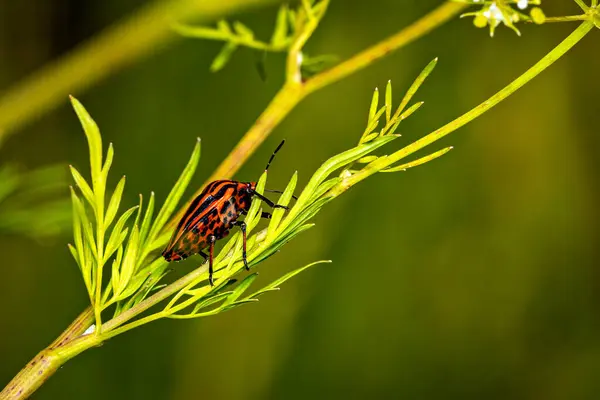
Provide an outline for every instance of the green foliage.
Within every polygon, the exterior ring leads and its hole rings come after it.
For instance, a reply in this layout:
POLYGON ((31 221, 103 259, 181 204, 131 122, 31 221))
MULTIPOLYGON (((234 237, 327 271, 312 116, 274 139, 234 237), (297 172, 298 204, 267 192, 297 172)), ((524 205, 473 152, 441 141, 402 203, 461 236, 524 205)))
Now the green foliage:
POLYGON ((31 237, 40 240, 56 235, 68 229, 70 222, 70 211, 69 202, 65 191, 67 179, 64 166, 55 165, 24 172, 11 165, 5 165, 0 170, 0 233, 9 234, 17 234, 31 237))
MULTIPOLYGON (((115 306, 114 316, 119 316, 146 299, 164 276, 167 264, 162 258, 152 255, 165 246, 171 234, 165 227, 167 221, 173 214, 197 166, 200 155, 200 141, 196 145, 190 160, 155 218, 153 216, 155 202, 152 194, 144 214, 141 195, 139 205, 130 208, 118 215, 126 179, 121 179, 112 193, 106 208, 103 197, 107 194, 105 181, 110 168, 110 161, 102 162, 101 140, 98 128, 80 103, 71 99, 87 135, 91 156, 92 186, 72 166, 72 174, 80 191, 72 190, 74 217, 74 244, 69 247, 82 272, 83 278, 96 314, 96 323, 100 326, 100 314, 110 306, 115 306), (110 264, 110 279, 103 287, 102 272, 106 264, 110 264)), ((363 178, 350 182, 347 178, 366 172, 394 172, 425 163, 445 153, 446 149, 407 164, 391 167, 380 161, 389 156, 375 156, 373 152, 399 137, 395 132, 402 121, 413 113, 422 103, 408 104, 437 63, 436 59, 427 65, 402 98, 398 107, 393 111, 391 82, 387 85, 383 107, 379 107, 379 97, 377 89, 371 101, 367 126, 357 146, 330 158, 314 174, 292 204, 292 199, 297 187, 298 174, 294 173, 276 203, 290 207, 289 211, 282 209, 275 209, 267 227, 255 232, 262 213, 261 200, 255 198, 245 219, 247 226, 247 257, 250 268, 255 268, 262 262, 282 249, 285 244, 314 225, 311 221, 325 205, 363 178), (360 170, 350 169, 356 163, 367 164, 360 170)), ((214 270, 215 286, 208 285, 206 264, 199 267, 180 289, 171 292, 169 286, 163 289, 170 300, 161 310, 147 317, 119 328, 124 331, 149 320, 165 317, 181 319, 209 316, 249 303, 256 302, 259 295, 276 290, 281 284, 309 267, 323 262, 313 263, 284 275, 279 279, 247 295, 248 290, 257 278, 256 272, 236 283, 235 276, 245 270, 242 260, 242 235, 237 231, 214 258, 214 270)), ((268 176, 264 172, 257 183, 257 192, 263 193, 268 176)), ((112 159, 114 152, 110 146, 108 159, 112 159)))
POLYGON ((162 258, 151 256, 151 252, 164 246, 169 237, 160 234, 162 229, 175 210, 196 168, 200 155, 200 141, 197 142, 189 162, 161 208, 157 216, 153 220, 154 204, 154 193, 151 194, 147 210, 143 214, 143 201, 141 195, 139 205, 129 208, 117 217, 125 185, 125 177, 121 179, 112 193, 107 207, 105 207, 106 181, 114 153, 112 145, 109 146, 106 161, 102 161, 102 141, 98 127, 81 104, 72 97, 73 106, 82 124, 89 144, 92 181, 91 187, 75 167, 71 167, 72 174, 79 191, 72 189, 74 244, 68 247, 82 273, 83 279, 96 315, 96 325, 101 326, 100 314, 108 307, 116 303, 116 314, 126 310, 144 299, 164 275, 167 264, 162 258), (103 270, 111 260, 110 283, 103 287, 103 270), (131 225, 131 218, 135 212, 136 217, 131 225))
MULTIPOLYGON (((313 1, 303 0, 296 9, 284 4, 279 9, 271 38, 267 41, 257 39, 252 29, 237 20, 232 23, 222 20, 213 27, 193 26, 183 23, 173 24, 173 29, 183 36, 193 38, 198 38, 226 42, 211 64, 210 71, 215 72, 224 68, 239 47, 244 47, 261 52, 262 56, 258 60, 258 70, 262 77, 264 73, 264 55, 268 52, 288 52, 299 37, 305 36, 309 29, 324 16, 329 0, 313 1)), ((302 61, 301 69, 305 76, 312 76, 338 59, 332 56, 305 57, 302 61)))

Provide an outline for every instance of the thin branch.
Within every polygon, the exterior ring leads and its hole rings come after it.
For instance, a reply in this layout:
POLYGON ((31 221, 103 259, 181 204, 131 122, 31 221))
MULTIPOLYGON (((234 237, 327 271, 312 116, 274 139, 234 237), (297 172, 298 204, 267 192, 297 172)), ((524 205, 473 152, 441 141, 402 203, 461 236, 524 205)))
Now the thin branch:
POLYGON ((446 2, 409 26, 403 29, 396 34, 384 40, 334 67, 315 76, 306 83, 306 91, 312 92, 338 81, 345 77, 358 71, 368 66, 374 62, 386 56, 390 53, 412 42, 428 33, 449 20, 453 18, 466 8, 469 4, 464 4, 452 2, 446 2))
POLYGON ((537 76, 561 57, 584 37, 594 28, 594 23, 589 20, 583 23, 565 39, 551 51, 533 66, 508 85, 491 97, 466 113, 431 133, 391 155, 381 159, 371 164, 372 168, 363 170, 349 177, 345 181, 345 185, 341 185, 330 194, 334 195, 338 195, 348 187, 382 169, 387 167, 413 153, 435 142, 465 125, 481 115, 508 97, 524 85, 537 76))

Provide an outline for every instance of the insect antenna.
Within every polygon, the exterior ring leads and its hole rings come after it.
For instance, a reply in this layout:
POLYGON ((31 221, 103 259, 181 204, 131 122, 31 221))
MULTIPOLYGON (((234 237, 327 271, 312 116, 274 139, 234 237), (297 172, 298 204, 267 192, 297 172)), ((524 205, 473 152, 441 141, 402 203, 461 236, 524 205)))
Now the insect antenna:
POLYGON ((272 154, 265 168, 265 172, 269 170, 270 165, 278 151, 279 151, 284 144, 285 142, 285 138, 278 146, 272 154))
MULTIPOLYGON (((278 190, 264 189, 264 192, 278 193, 281 194, 284 192, 280 190, 278 190)), ((292 199, 293 197, 296 201, 298 198, 294 195, 292 195, 292 199)))

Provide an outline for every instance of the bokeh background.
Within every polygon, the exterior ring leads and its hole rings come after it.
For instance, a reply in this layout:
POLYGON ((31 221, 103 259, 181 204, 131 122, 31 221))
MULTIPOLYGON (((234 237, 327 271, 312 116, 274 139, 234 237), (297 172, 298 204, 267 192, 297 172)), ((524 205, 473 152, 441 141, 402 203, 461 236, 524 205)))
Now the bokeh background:
MULTIPOLYGON (((599 156, 599 35, 593 31, 563 59, 493 110, 434 146, 454 145, 455 149, 443 158, 405 173, 379 175, 368 179, 331 204, 316 218, 317 226, 260 266, 260 281, 266 283, 292 269, 318 259, 332 259, 335 263, 308 270, 257 304, 202 320, 157 322, 121 336, 68 362, 34 397, 40 399, 285 399, 324 398, 483 399, 596 399, 600 390, 599 156)), ((268 57, 268 81, 262 82, 254 67, 255 54, 242 48, 220 74, 207 71, 221 44, 187 39, 173 43, 76 95, 100 125, 106 143, 113 142, 116 149, 111 185, 123 174, 128 175, 124 205, 134 205, 139 193, 156 192, 158 200, 163 199, 186 162, 197 135, 203 140, 202 159, 190 191, 196 190, 251 125, 281 85, 283 56, 268 57)), ((240 180, 256 179, 272 150, 283 137, 288 140, 269 174, 272 187, 282 187, 296 169, 302 184, 327 157, 354 145, 364 128, 372 90, 391 79, 398 97, 431 58, 440 57, 439 65, 417 96, 426 105, 399 127, 404 136, 393 147, 416 139, 480 103, 529 67, 576 27, 571 24, 521 26, 522 38, 501 27, 493 39, 466 20, 457 19, 372 66, 305 99, 277 129, 236 176, 240 180)), ((66 247, 68 231, 39 239, 7 233, 0 234, 0 387, 35 354, 55 338, 86 305, 87 299, 79 273, 66 247)), ((1 0, 0 5, 0 93, 142 5, 142 0, 1 0)), ((333 1, 327 16, 307 47, 309 54, 332 53, 344 58, 395 32, 436 6, 439 1, 333 1)), ((66 98, 56 110, 24 126, 1 145, 0 160, 26 170, 57 163, 87 171, 87 147, 78 122, 66 98)), ((264 36, 270 34, 276 8, 265 8, 235 16, 264 36)), ((547 15, 565 15, 579 12, 573 1, 545 1, 547 15)), ((180 275, 195 265, 192 261, 177 268, 180 275)))

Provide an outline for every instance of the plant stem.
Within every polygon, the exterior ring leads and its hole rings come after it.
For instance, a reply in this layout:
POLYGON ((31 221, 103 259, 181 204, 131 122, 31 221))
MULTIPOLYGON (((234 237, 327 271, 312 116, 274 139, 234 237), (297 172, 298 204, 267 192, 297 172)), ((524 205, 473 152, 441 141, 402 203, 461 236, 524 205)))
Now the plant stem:
MULTIPOLYGON (((544 23, 564 22, 579 21, 584 21, 589 19, 588 15, 583 14, 581 15, 564 16, 556 17, 547 17, 544 19, 544 23)), ((526 21, 530 23, 535 23, 534 21, 530 20, 526 21)))
POLYGON ((192 0, 159 0, 145 6, 129 17, 110 28, 74 50, 69 54, 55 62, 47 65, 23 82, 16 85, 0 98, 0 141, 25 124, 61 104, 68 94, 81 92, 111 74, 181 37, 170 28, 173 21, 197 16, 203 21, 209 21, 242 9, 263 4, 276 2, 278 0, 231 0, 227 1, 211 0, 200 1, 192 0))
POLYGON ((583 0, 574 0, 581 9, 585 12, 587 12, 589 8, 584 2, 583 0))
POLYGON ((312 92, 338 81, 366 67, 376 61, 386 56, 390 53, 412 42, 456 16, 469 5, 452 2, 446 2, 423 17, 412 24, 393 35, 332 68, 315 76, 306 83, 306 91, 312 92))
POLYGON ((592 30, 594 26, 593 22, 589 20, 583 23, 565 39, 532 67, 508 85, 484 102, 449 123, 411 144, 387 157, 381 157, 378 161, 371 163, 371 168, 367 168, 349 177, 331 191, 332 195, 337 196, 359 181, 400 160, 433 143, 478 117, 508 97, 551 65, 561 57, 592 30))
POLYGON ((69 342, 68 345, 53 348, 49 347, 36 355, 8 384, 0 394, 0 400, 8 400, 25 399, 37 390, 48 378, 52 376, 57 369, 70 359, 91 347, 99 345, 101 343, 96 335, 86 335, 80 339, 69 342))
MULTIPOLYGON (((305 96, 362 69, 398 49, 410 43, 451 19, 469 5, 451 2, 446 2, 404 29, 334 67, 317 75, 303 83, 293 79, 298 70, 298 56, 302 46, 293 46, 287 60, 287 80, 283 87, 276 95, 268 106, 236 146, 194 195, 192 199, 197 196, 206 184, 214 180, 231 178, 264 141, 274 129, 305 96)), ((178 222, 189 201, 182 209, 169 223, 165 225, 165 230, 170 230, 178 222)), ((301 36, 297 43, 303 44, 309 38, 301 36)))

